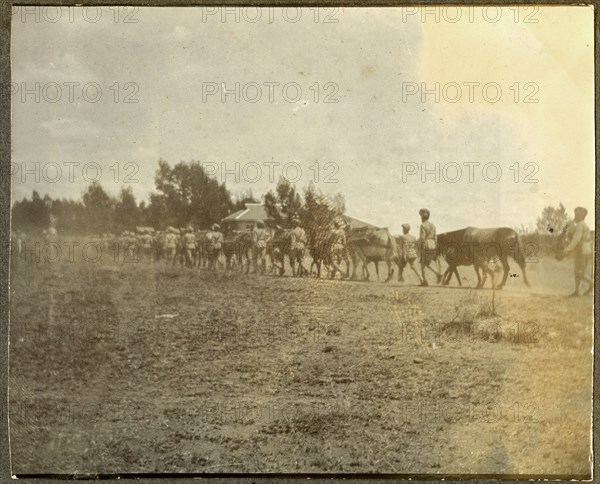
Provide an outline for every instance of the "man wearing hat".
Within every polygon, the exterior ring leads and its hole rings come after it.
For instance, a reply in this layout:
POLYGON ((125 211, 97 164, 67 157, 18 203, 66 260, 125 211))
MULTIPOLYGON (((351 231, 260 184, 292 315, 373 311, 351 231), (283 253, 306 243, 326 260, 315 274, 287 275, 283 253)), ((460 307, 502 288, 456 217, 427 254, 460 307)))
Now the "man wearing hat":
POLYGON ((593 288, 593 283, 590 277, 585 274, 588 263, 591 259, 593 242, 591 239, 591 233, 589 228, 585 222, 585 218, 587 214, 587 210, 581 206, 574 209, 573 234, 570 242, 564 250, 563 257, 572 252, 574 257, 575 290, 569 297, 575 297, 579 296, 579 290, 581 282, 586 281, 590 287, 586 290, 585 295, 589 295, 593 288))
POLYGON ((306 232, 304 230, 300 225, 300 219, 295 215, 292 220, 293 229, 291 231, 291 239, 290 237, 291 246, 290 261, 295 275, 301 276, 309 272, 304 268, 303 261, 306 248, 307 240, 306 232), (295 262, 298 262, 298 272, 294 271, 295 262))
POLYGON ((256 225, 253 229, 252 234, 254 257, 254 272, 257 272, 258 261, 260 260, 261 271, 264 275, 266 271, 266 250, 269 234, 265 228, 265 224, 261 221, 257 221, 256 225))
POLYGON ((206 249, 208 257, 209 267, 210 270, 216 270, 217 261, 220 254, 223 243, 224 242, 223 235, 220 231, 220 226, 216 223, 211 226, 211 230, 206 234, 206 249))
POLYGON ((421 220, 419 243, 421 248, 421 256, 420 260, 421 266, 421 276, 422 278, 421 285, 426 286, 428 285, 425 274, 425 269, 426 267, 436 274, 438 285, 442 279, 440 262, 437 250, 437 242, 436 227, 429 221, 430 213, 428 209, 422 208, 419 212, 421 220), (436 261, 437 271, 431 268, 430 265, 432 261, 436 261))
POLYGON ((415 266, 415 262, 417 258, 417 249, 416 251, 417 240, 413 235, 409 233, 411 226, 407 223, 402 224, 403 234, 403 242, 402 261, 400 271, 402 272, 407 262, 412 271, 416 274, 420 285, 423 285, 423 279, 415 266))

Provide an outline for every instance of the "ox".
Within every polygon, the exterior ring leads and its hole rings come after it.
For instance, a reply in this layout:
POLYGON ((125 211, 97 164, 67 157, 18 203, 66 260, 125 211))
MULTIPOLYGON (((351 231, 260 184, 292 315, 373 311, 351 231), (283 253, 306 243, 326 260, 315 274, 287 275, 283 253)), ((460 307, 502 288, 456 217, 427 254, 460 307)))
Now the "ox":
MULTIPOLYGON (((310 269, 311 274, 315 266, 316 268, 316 277, 321 278, 321 270, 324 264, 328 272, 330 278, 334 278, 336 271, 336 263, 334 253, 334 245, 336 238, 335 234, 332 229, 328 227, 321 230, 316 230, 309 234, 308 250, 312 258, 310 269)), ((350 270, 350 259, 347 247, 342 255, 342 259, 345 263, 346 267, 346 273, 341 276, 348 279, 350 270)))
POLYGON ((494 288, 501 289, 505 285, 510 269, 507 258, 511 256, 521 268, 524 284, 529 287, 526 271, 525 260, 518 234, 512 229, 506 227, 498 228, 480 229, 472 227, 437 235, 438 249, 449 265, 443 277, 442 284, 448 284, 453 273, 457 275, 457 267, 473 265, 478 279, 477 289, 483 287, 489 273, 492 278, 492 286, 495 286, 495 273, 489 266, 489 261, 496 259, 500 261, 503 271, 502 282, 494 288))
POLYGON ((249 273, 250 266, 252 259, 252 252, 253 242, 252 233, 249 231, 230 231, 225 235, 222 250, 225 257, 226 265, 226 270, 232 270, 238 263, 240 271, 244 271, 244 261, 246 261, 246 274, 249 273))
POLYGON ((398 263, 399 259, 399 250, 396 241, 387 228, 377 229, 367 227, 349 229, 348 238, 348 244, 353 264, 352 279, 356 279, 356 270, 358 261, 360 260, 367 280, 370 276, 368 269, 368 262, 375 262, 377 277, 379 279, 378 263, 385 260, 388 270, 388 275, 386 282, 392 279, 393 273, 392 263, 398 263))
POLYGON ((282 228, 277 226, 272 237, 267 243, 267 250, 271 263, 270 273, 272 273, 277 268, 279 272, 279 275, 283 275, 285 270, 285 256, 290 257, 291 251, 291 230, 282 228))

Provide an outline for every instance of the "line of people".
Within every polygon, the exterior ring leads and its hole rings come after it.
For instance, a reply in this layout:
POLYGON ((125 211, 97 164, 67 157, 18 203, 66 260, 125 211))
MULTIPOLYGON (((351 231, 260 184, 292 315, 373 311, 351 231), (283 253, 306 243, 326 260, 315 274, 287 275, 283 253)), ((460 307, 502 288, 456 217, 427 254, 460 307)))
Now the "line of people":
MULTIPOLYGON (((253 267, 255 273, 268 273, 266 260, 270 261, 270 272, 278 271, 280 275, 284 275, 287 256, 294 276, 305 276, 313 273, 315 266, 317 276, 321 277, 321 266, 325 267, 330 278, 350 278, 350 261, 352 261, 353 277, 357 277, 356 268, 362 266, 363 276, 368 277, 368 264, 383 261, 388 264, 388 281, 393 273, 392 263, 399 267, 398 280, 403 281, 402 272, 407 265, 422 286, 427 286, 427 269, 434 274, 438 283, 448 284, 453 273, 461 285, 457 266, 474 265, 478 278, 478 288, 485 284, 485 270, 480 281, 479 268, 497 270, 501 261, 504 271, 501 286, 506 282, 508 267, 505 259, 510 254, 521 267, 526 285, 524 250, 515 231, 508 228, 486 229, 467 228, 437 235, 435 226, 430 220, 430 211, 424 208, 418 211, 421 219, 418 239, 410 233, 411 228, 408 223, 402 224, 402 236, 392 237, 388 230, 371 227, 350 227, 342 217, 316 226, 303 225, 297 216, 292 217, 290 229, 275 227, 268 230, 260 220, 250 231, 222 231, 218 224, 213 224, 209 231, 195 230, 190 226, 178 229, 172 226, 160 232, 151 227, 137 227, 136 232, 124 231, 119 237, 106 233, 96 240, 109 253, 123 256, 114 257, 114 261, 157 263, 218 270, 219 266, 230 269, 237 264, 242 270, 246 262, 246 273, 253 267), (448 267, 442 275, 441 269, 441 257, 445 257, 448 267), (488 248, 497 248, 494 258, 487 257, 488 248), (312 262, 308 270, 305 264, 307 257, 312 257, 312 262), (456 250, 469 248, 462 254, 456 250)), ((574 254, 575 290, 574 295, 578 295, 582 282, 588 284, 587 294, 593 290, 593 281, 587 274, 587 268, 593 265, 593 234, 585 223, 587 209, 577 206, 573 223, 556 235, 556 258, 560 260, 567 254, 574 254)), ((37 253, 44 252, 32 244, 35 238, 21 232, 11 231, 11 260, 21 261, 22 246, 26 245, 25 253, 37 253)), ((55 230, 42 234, 43 241, 56 245, 57 235, 55 230)))
MULTIPOLYGON (((255 272, 263 273, 278 271, 283 275, 285 255, 289 258, 294 276, 304 276, 310 274, 316 266, 319 275, 323 264, 333 279, 339 274, 342 278, 348 277, 351 255, 348 239, 349 225, 341 218, 333 220, 330 226, 320 227, 308 234, 297 215, 291 219, 292 228, 287 230, 280 227, 268 231, 263 221, 258 221, 253 229, 245 232, 229 231, 223 232, 218 224, 213 224, 209 231, 195 230, 190 226, 181 228, 170 227, 157 231, 150 227, 137 227, 136 232, 124 231, 118 238, 108 234, 101 235, 101 243, 108 249, 109 244, 118 244, 125 260, 149 263, 160 262, 168 264, 216 270, 220 267, 230 269, 237 264, 242 268, 245 259, 248 272, 252 264, 255 272), (313 257, 310 270, 304 265, 307 254, 313 257), (267 269, 267 259, 270 259, 270 270, 267 269), (347 270, 341 269, 344 262, 347 270)), ((442 277, 436 242, 436 228, 429 220, 429 210, 421 209, 419 213, 422 220, 418 241, 410 232, 410 224, 402 224, 403 234, 398 239, 403 245, 401 253, 405 263, 414 273, 422 286, 428 285, 425 273, 427 268, 435 274, 439 283, 442 277), (417 270, 416 263, 420 251, 421 271, 417 270), (432 262, 436 264, 436 269, 431 267, 432 262)))
MULTIPOLYGON (((178 229, 171 226, 163 231, 155 231, 151 228, 138 228, 137 234, 131 231, 125 231, 116 239, 108 234, 102 237, 104 245, 115 243, 119 245, 127 260, 136 260, 149 263, 160 262, 170 265, 179 265, 189 267, 198 267, 216 270, 219 265, 227 265, 235 262, 237 244, 233 244, 229 248, 225 236, 218 224, 213 224, 209 231, 195 230, 190 226, 178 229)), ((260 266, 266 271, 266 247, 270 236, 263 223, 259 222, 249 238, 247 233, 241 234, 246 236, 246 246, 253 251, 252 256, 256 266, 260 266)))

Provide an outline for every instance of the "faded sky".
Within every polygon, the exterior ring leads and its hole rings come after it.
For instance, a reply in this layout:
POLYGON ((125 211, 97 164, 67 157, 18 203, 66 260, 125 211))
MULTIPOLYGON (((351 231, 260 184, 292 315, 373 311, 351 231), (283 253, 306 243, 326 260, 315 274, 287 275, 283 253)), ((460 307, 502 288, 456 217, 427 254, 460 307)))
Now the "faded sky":
MULTIPOLYGON (((80 171, 84 163, 96 163, 104 169, 99 181, 113 195, 120 189, 132 163, 139 168, 132 186, 138 199, 146 199, 154 187, 153 178, 160 157, 173 164, 181 160, 223 164, 229 170, 241 169, 239 183, 220 169, 219 176, 233 193, 251 188, 256 196, 270 189, 268 162, 277 178, 286 162, 303 168, 297 187, 305 187, 316 175, 314 162, 319 162, 319 189, 345 194, 348 214, 400 231, 402 222, 418 223, 418 208, 428 207, 440 231, 468 226, 531 225, 545 205, 587 206, 593 224, 594 189, 593 12, 592 7, 567 7, 482 9, 463 7, 460 12, 454 8, 425 11, 414 9, 326 9, 302 11, 302 18, 294 24, 295 9, 265 9, 255 23, 256 9, 241 9, 222 18, 223 12, 197 8, 146 8, 132 12, 105 8, 98 22, 83 21, 83 13, 91 20, 98 12, 63 8, 60 20, 54 10, 24 15, 24 11, 13 11, 12 38, 13 100, 13 162, 17 168, 34 168, 34 163, 57 163, 64 171, 56 184, 28 175, 23 183, 20 171, 13 176, 13 199, 30 196, 32 188, 55 197, 79 197, 88 183, 80 171), (222 101, 220 93, 203 98, 203 82, 210 89, 240 85, 240 103, 230 94, 222 101), (102 88, 102 96, 96 103, 84 100, 81 86, 94 82, 102 88), (295 82, 303 91, 297 102, 285 100, 282 85, 295 82), (421 163, 432 169, 439 163, 441 179, 421 178, 421 163), (484 181, 483 165, 490 164, 486 176, 495 178, 494 162, 503 169, 496 183, 484 181), (22 99, 22 87, 33 89, 40 82, 39 101, 32 93, 22 99), (324 177, 334 171, 328 163, 336 163, 335 183, 324 183, 324 177), (66 163, 80 163, 70 183, 66 163), (433 91, 439 82, 439 100, 434 91, 422 99, 422 86, 433 91), (246 101, 258 94, 252 82, 263 88, 256 103, 246 101), (257 163, 264 171, 255 183, 257 172, 248 164, 257 163), (58 94, 51 82, 61 85, 61 100, 50 102, 58 94), (276 83, 271 103, 267 83, 276 83), (67 82, 75 83, 71 102, 67 82), (470 183, 468 164, 472 163, 474 182, 470 183), (338 103, 322 102, 329 93, 338 103), (522 181, 530 173, 536 184, 522 181), (128 93, 137 103, 123 102, 128 93), (463 168, 460 178, 452 162, 463 168), (136 94, 127 82, 140 86, 136 94)), ((296 98, 296 89, 287 89, 288 100, 296 98)), ((297 177, 292 167, 286 174, 297 177)), ((45 175, 56 177, 51 168, 45 175)), ((90 87, 88 99, 96 94, 90 87)))

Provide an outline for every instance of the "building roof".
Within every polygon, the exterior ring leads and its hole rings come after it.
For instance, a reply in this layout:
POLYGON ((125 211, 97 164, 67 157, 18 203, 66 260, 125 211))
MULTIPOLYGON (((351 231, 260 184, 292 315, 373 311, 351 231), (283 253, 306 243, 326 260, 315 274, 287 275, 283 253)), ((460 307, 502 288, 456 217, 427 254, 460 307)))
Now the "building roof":
MULTIPOLYGON (((246 203, 246 208, 233 213, 222 219, 222 223, 233 222, 246 222, 267 221, 269 218, 264 206, 260 203, 246 203)), ((377 229, 382 228, 375 225, 348 215, 343 214, 342 217, 352 228, 368 227, 377 229)))
POLYGON ((266 211, 264 207, 261 203, 246 203, 246 208, 233 213, 222 219, 222 223, 230 222, 234 221, 247 222, 265 221, 269 218, 266 211))
POLYGON ((353 228, 369 227, 371 228, 380 229, 381 227, 375 225, 364 221, 344 214, 342 216, 346 222, 347 223, 353 228))

